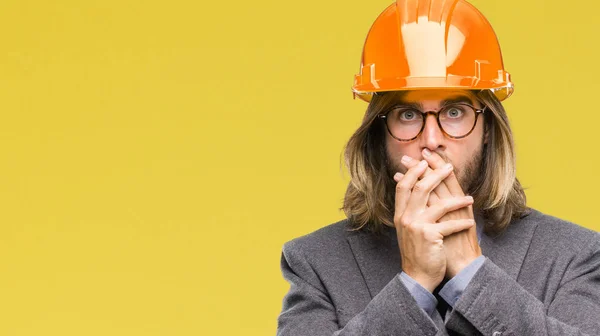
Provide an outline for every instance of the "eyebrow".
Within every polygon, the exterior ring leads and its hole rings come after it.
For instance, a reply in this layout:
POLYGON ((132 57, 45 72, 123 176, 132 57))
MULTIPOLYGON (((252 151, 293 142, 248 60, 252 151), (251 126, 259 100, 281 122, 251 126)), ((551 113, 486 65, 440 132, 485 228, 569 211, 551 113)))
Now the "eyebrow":
POLYGON ((448 100, 443 100, 441 106, 458 103, 467 103, 471 105, 473 105, 473 100, 469 97, 465 95, 463 97, 462 95, 455 98, 447 99, 448 100))
MULTIPOLYGON (((469 96, 460 94, 462 95, 457 96, 453 98, 446 99, 442 101, 440 107, 445 107, 443 106, 459 103, 466 103, 472 105, 473 105, 473 101, 469 96)), ((402 106, 410 107, 421 110, 423 105, 419 102, 411 102, 399 101, 397 105, 404 105, 402 106)))

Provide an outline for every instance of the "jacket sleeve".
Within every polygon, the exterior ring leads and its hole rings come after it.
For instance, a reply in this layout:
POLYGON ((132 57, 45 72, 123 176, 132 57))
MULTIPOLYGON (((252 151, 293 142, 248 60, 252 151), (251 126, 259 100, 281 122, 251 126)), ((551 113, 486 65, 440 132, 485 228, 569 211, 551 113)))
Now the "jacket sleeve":
POLYGON ((448 329, 463 333, 473 327, 485 335, 515 335, 548 336, 571 335, 600 335, 600 240, 598 234, 592 243, 585 248, 571 261, 562 278, 561 283, 548 307, 527 291, 491 261, 487 258, 481 268, 475 275, 458 301, 446 324, 448 329))
POLYGON ((344 326, 339 325, 335 306, 332 301, 325 287, 314 270, 304 257, 301 250, 297 246, 286 244, 283 249, 281 261, 281 267, 284 278, 289 282, 290 288, 283 300, 283 307, 278 319, 277 336, 312 336, 383 335, 409 335, 436 336, 447 335, 445 328, 438 328, 431 318, 421 309, 403 284, 398 275, 393 278, 368 304, 360 313, 355 316, 344 326))

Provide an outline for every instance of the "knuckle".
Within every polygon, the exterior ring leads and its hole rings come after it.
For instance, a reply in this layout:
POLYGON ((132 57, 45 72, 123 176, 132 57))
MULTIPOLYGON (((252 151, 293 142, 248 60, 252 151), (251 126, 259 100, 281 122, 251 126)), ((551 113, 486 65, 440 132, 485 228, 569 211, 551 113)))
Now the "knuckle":
POLYGON ((428 191, 429 187, 429 185, 424 181, 418 181, 414 186, 413 191, 416 192, 424 192, 428 191))
POLYGON ((422 182, 419 182, 415 183, 415 184, 413 188, 413 192, 421 192, 423 190, 423 186, 422 182))
POLYGON ((400 216, 399 221, 400 226, 404 229, 410 231, 415 231, 416 227, 416 226, 413 220, 408 217, 408 216, 404 214, 400 216))
POLYGON ((405 184, 406 184, 403 180, 399 182, 396 185, 396 191, 400 192, 401 191, 405 190, 405 184))
POLYGON ((397 184, 397 190, 401 191, 405 191, 410 190, 411 186, 411 185, 410 181, 406 180, 404 180, 397 184))
POLYGON ((403 228, 410 229, 411 227, 411 221, 405 216, 401 216, 400 219, 400 224, 403 228))
POLYGON ((402 219, 401 221, 402 216, 401 215, 403 214, 399 214, 398 213, 394 214, 394 216, 393 220, 396 225, 396 226, 401 225, 402 225, 402 219))

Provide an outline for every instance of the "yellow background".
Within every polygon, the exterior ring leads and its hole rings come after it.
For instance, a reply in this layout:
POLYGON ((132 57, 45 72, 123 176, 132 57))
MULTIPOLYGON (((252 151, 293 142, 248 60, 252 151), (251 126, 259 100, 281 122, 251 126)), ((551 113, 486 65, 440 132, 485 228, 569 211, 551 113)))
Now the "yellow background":
MULTIPOLYGON (((4 0, 0 5, 0 335, 274 335, 282 298, 288 288, 278 269, 282 243, 343 218, 339 209, 348 178, 340 170, 340 156, 344 143, 359 123, 367 104, 351 98, 350 86, 359 66, 362 43, 373 20, 392 1, 182 1, 85 0, 79 1, 4 0)), ((516 85, 516 92, 506 103, 517 141, 519 178, 526 187, 530 206, 599 231, 597 195, 600 185, 597 178, 600 75, 597 13, 600 5, 593 1, 568 5, 558 0, 472 1, 492 21, 503 48, 505 64, 516 85)))

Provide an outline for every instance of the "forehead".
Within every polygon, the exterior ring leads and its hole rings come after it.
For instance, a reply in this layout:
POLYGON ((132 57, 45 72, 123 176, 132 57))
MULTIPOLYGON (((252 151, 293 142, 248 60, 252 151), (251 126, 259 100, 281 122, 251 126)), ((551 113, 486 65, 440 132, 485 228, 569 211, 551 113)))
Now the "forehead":
POLYGON ((414 90, 406 91, 402 96, 401 101, 407 103, 428 104, 439 104, 444 101, 453 100, 463 98, 467 101, 474 102, 476 99, 475 95, 470 91, 466 90, 462 90, 456 89, 457 90, 449 89, 440 90, 432 89, 428 89, 426 90, 414 90))

